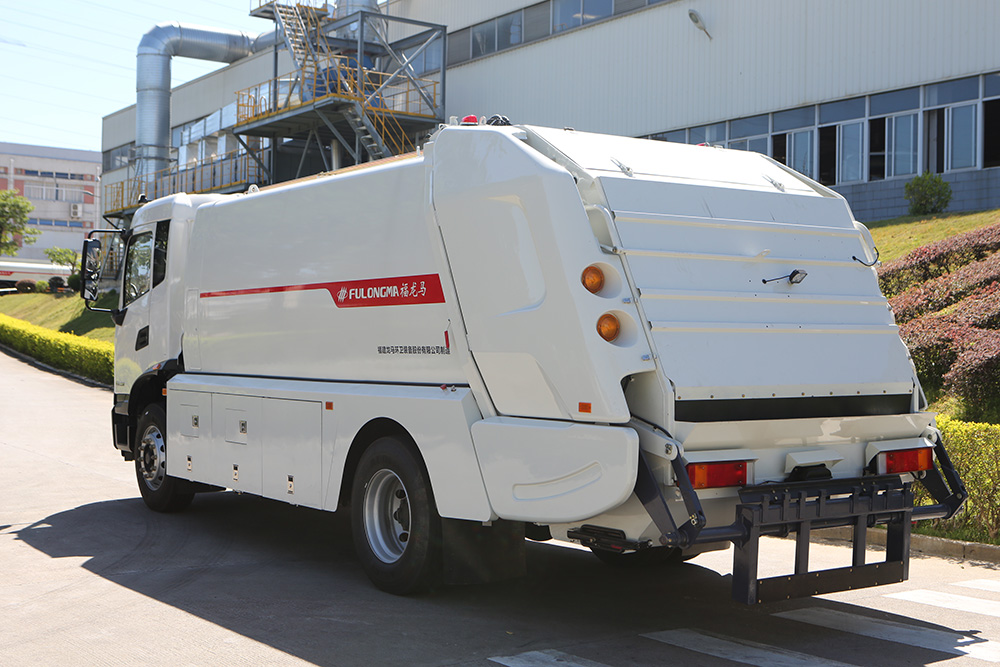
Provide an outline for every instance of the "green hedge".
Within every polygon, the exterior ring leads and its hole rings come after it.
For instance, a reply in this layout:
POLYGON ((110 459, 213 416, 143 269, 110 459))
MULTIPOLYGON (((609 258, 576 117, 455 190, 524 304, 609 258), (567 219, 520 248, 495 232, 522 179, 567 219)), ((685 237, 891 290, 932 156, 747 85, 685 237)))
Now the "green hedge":
MULTIPOLYGON (((967 488, 969 499, 963 511, 949 521, 930 521, 940 535, 981 542, 985 538, 994 543, 1000 534, 1000 425, 984 423, 963 422, 943 416, 938 416, 937 424, 942 433, 945 445, 951 459, 967 488)), ((914 487, 917 492, 919 502, 931 502, 921 484, 914 487)))
POLYGON ((0 313, 0 343, 46 364, 102 383, 111 384, 113 380, 114 347, 111 343, 50 330, 0 313))

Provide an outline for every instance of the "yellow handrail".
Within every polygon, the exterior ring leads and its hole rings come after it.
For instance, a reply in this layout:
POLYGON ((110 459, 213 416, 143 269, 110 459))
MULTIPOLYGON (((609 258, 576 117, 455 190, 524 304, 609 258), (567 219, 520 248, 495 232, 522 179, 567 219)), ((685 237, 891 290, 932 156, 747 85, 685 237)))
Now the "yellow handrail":
POLYGON ((103 191, 104 213, 118 212, 135 207, 137 203, 130 193, 135 192, 144 193, 149 200, 180 192, 193 193, 210 192, 259 182, 261 177, 260 165, 246 152, 234 151, 226 154, 164 169, 144 177, 135 177, 122 181, 105 185, 103 191))
MULTIPOLYGON (((237 92, 237 125, 255 121, 317 101, 333 97, 346 100, 364 102, 382 83, 390 78, 390 74, 374 71, 365 71, 364 86, 359 87, 356 82, 355 71, 356 59, 345 56, 330 56, 320 60, 314 72, 296 70, 237 92)), ((391 115, 402 114, 435 119, 438 103, 438 82, 432 79, 419 79, 415 82, 401 76, 385 87, 371 104, 366 106, 366 111, 376 108, 391 115), (429 106, 417 90, 423 89, 434 104, 429 106)))

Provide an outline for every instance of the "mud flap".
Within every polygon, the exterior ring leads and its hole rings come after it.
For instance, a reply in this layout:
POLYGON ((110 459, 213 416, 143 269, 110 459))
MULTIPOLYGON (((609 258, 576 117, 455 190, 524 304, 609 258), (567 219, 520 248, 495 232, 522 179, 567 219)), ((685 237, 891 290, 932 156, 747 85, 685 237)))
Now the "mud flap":
POLYGON ((523 522, 498 520, 487 527, 478 522, 453 519, 442 519, 444 582, 450 585, 480 584, 522 577, 526 572, 525 539, 523 522))

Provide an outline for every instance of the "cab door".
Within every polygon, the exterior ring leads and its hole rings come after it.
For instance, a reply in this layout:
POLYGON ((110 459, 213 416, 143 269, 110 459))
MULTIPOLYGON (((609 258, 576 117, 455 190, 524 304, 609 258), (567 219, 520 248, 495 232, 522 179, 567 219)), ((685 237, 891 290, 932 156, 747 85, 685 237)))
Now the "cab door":
POLYGON ((116 393, 127 393, 137 378, 154 364, 163 361, 163 340, 165 332, 151 331, 151 320, 160 321, 151 311, 165 307, 165 287, 158 288, 162 283, 165 276, 167 237, 170 221, 161 221, 152 226, 144 226, 132 234, 128 242, 123 272, 120 308, 126 312, 116 332, 115 381, 116 393))

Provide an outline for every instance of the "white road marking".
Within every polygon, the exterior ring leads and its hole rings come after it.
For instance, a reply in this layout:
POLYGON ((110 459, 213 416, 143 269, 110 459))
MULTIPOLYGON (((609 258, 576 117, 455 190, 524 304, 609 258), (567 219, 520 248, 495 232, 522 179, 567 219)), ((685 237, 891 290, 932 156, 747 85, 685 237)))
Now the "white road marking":
POLYGON ((677 629, 641 635, 651 639, 700 653, 759 667, 846 667, 847 663, 838 662, 746 640, 723 637, 706 632, 688 629, 677 629))
POLYGON ((980 614, 1000 618, 1000 602, 927 590, 910 590, 886 595, 885 597, 898 599, 943 608, 980 614))
POLYGON ((961 582, 955 582, 953 585, 985 591, 992 592, 1000 592, 1000 581, 985 579, 978 579, 961 582))
POLYGON ((816 607, 811 607, 792 611, 775 613, 774 616, 850 633, 926 649, 957 655, 965 655, 989 662, 1000 662, 1000 646, 996 643, 958 632, 919 627, 903 623, 867 617, 841 611, 816 607))
POLYGON ((498 656, 489 658, 489 661, 510 667, 608 667, 607 665, 586 659, 574 656, 552 649, 537 651, 533 651, 511 656, 498 656))

